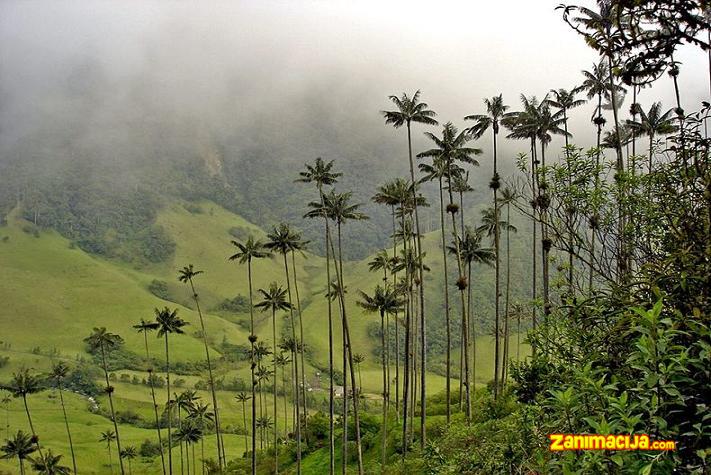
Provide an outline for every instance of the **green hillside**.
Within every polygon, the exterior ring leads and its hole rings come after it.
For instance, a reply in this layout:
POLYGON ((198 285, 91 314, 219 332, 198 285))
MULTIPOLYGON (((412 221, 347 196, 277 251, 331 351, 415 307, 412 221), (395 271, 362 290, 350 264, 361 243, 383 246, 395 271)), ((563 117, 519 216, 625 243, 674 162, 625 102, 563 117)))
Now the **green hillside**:
MULTIPOLYGON (((53 231, 35 232, 35 228, 14 213, 9 215, 7 224, 0 228, 0 264, 3 270, 0 280, 0 320, 3 330, 0 340, 0 356, 8 356, 8 362, 0 371, 0 381, 8 380, 13 372, 25 367, 45 372, 54 360, 89 361, 83 341, 93 327, 102 326, 124 337, 127 352, 143 355, 143 337, 131 328, 141 318, 152 318, 154 308, 165 306, 178 308, 180 315, 190 323, 185 336, 175 336, 170 339, 172 361, 189 363, 201 360, 205 354, 198 333, 199 323, 187 287, 177 281, 177 269, 190 263, 205 271, 196 281, 214 356, 219 358, 222 344, 247 345, 248 312, 234 313, 219 309, 220 301, 248 295, 247 268, 227 259, 234 249, 228 241, 249 234, 264 238, 264 231, 212 202, 176 203, 162 210, 156 220, 177 244, 171 262, 133 267, 123 261, 103 259, 87 254, 53 231), (162 300, 149 290, 156 281, 163 283, 162 300)), ((316 399, 327 399, 327 392, 319 388, 318 372, 327 367, 328 357, 326 302, 322 297, 325 287, 325 259, 306 252, 296 260, 299 291, 302 302, 307 359, 306 374, 316 399)), ((369 272, 366 260, 346 264, 346 281, 354 347, 367 358, 361 366, 362 386, 368 397, 377 398, 381 390, 381 371, 375 351, 380 341, 368 335, 369 326, 380 323, 377 316, 365 313, 355 305, 357 288, 369 292, 382 278, 369 272)), ((106 455, 98 441, 99 433, 111 426, 108 418, 87 412, 88 401, 80 395, 70 395, 72 423, 82 446, 80 461, 103 460, 106 455)), ((151 421, 150 394, 146 386, 129 382, 146 378, 141 371, 116 369, 115 376, 117 410, 151 421)), ((66 455, 65 438, 54 392, 46 391, 30 397, 30 404, 37 413, 37 429, 46 445, 66 455)), ((274 280, 284 286, 283 260, 275 258, 254 262, 253 273, 255 289, 266 287, 274 280)), ((241 431, 243 412, 232 391, 223 390, 219 394, 224 426, 241 431)), ((478 340, 478 384, 486 383, 492 370, 492 345, 488 336, 478 340)), ((217 378, 228 382, 249 380, 247 361, 218 364, 217 378)), ((428 264, 432 269, 427 280, 441 279, 437 233, 426 236, 428 264)), ((23 406, 15 399, 8 408, 10 430, 26 429, 23 406)), ((442 297, 432 290, 427 297, 428 313, 438 327, 442 326, 442 297)), ((126 445, 138 445, 153 433, 125 423, 126 445)), ((257 313, 257 334, 271 346, 270 314, 257 313)), ((444 377, 430 372, 428 386, 431 394, 444 389, 444 377)), ((172 379, 183 379, 186 388, 207 377, 198 373, 190 375, 175 374, 172 379)), ((150 337, 149 350, 156 359, 163 356, 162 340, 150 337)), ((228 456, 242 456, 243 441, 229 441, 228 456)), ((287 315, 278 316, 279 333, 288 331, 287 315)), ((335 321, 336 355, 340 355, 340 325, 335 321)), ((479 280, 489 279, 490 270, 482 268, 479 280)), ((14 466, 3 460, 0 467, 11 471, 14 466)), ((148 464, 140 469, 147 473, 156 468, 148 464)), ((209 399, 209 392, 198 391, 205 400, 209 399)))

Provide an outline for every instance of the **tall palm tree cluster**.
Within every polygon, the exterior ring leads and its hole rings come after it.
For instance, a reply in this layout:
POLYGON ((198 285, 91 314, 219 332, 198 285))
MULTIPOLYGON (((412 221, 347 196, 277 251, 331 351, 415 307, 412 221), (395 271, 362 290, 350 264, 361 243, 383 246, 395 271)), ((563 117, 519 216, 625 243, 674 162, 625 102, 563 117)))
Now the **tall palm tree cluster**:
MULTIPOLYGON (((604 286, 622 288, 656 253, 665 231, 653 227, 655 174, 664 166, 663 138, 678 131, 677 148, 693 137, 679 99, 679 66, 669 52, 668 66, 678 104, 671 110, 654 101, 645 108, 638 100, 643 84, 631 84, 633 102, 625 120, 622 107, 629 86, 617 77, 625 58, 616 53, 622 18, 612 2, 600 1, 598 10, 566 7, 565 19, 601 53, 600 61, 582 73, 581 83, 567 89, 553 89, 542 97, 520 95, 520 110, 512 110, 501 93, 485 99, 479 111, 462 118, 468 128, 445 122, 439 131, 423 131, 432 148, 413 152, 413 128, 440 126, 435 114, 419 93, 388 96, 393 109, 381 112, 386 125, 406 130, 408 176, 391 178, 377 187, 371 201, 386 208, 391 218, 391 242, 369 261, 369 270, 380 277, 374 289, 359 289, 352 299, 347 291, 343 229, 352 222, 368 219, 350 192, 338 188, 340 176, 333 162, 317 158, 300 172, 296 182, 313 187, 313 199, 306 204, 303 217, 320 222, 325 252, 325 277, 317 297, 325 299, 326 313, 305 315, 328 327, 328 435, 329 473, 346 472, 353 458, 361 475, 366 471, 361 421, 365 410, 361 368, 367 357, 358 351, 352 331, 352 306, 379 317, 377 363, 380 373, 380 472, 384 473, 395 452, 405 459, 411 451, 426 449, 428 406, 433 400, 427 384, 435 357, 428 349, 428 330, 434 322, 444 327, 444 417, 448 425, 455 414, 471 424, 477 382, 488 382, 495 401, 509 384, 511 363, 521 359, 522 320, 530 319, 532 355, 548 354, 556 335, 536 333, 540 315, 545 333, 555 326, 551 319, 579 299, 593 299, 604 286), (526 302, 512 302, 512 263, 511 236, 519 231, 513 220, 530 226, 530 299, 526 302), (470 183, 482 156, 491 156, 490 199, 477 218, 465 212, 465 194, 474 191, 470 183), (442 256, 426 256, 420 209, 430 205, 422 190, 426 185, 435 187, 440 229, 432 235, 442 256), (591 101, 591 121, 596 141, 587 151, 574 145, 569 114, 591 101), (503 133, 506 139, 525 140, 526 152, 517 157, 518 174, 501 177, 500 148, 503 133), (492 314, 486 315, 472 288, 483 266, 494 267, 492 314), (493 336, 493 374, 477 374, 477 348, 482 333, 493 336), (562 152, 551 159, 550 147, 556 135, 564 140, 562 152), (473 145, 490 133, 491 154, 473 145), (443 270, 440 281, 427 274, 436 262, 443 270), (438 307, 424 297, 441 294, 444 303, 438 307), (515 355, 510 343, 515 333, 515 355)), ((296 258, 305 256, 308 244, 293 226, 282 222, 263 236, 231 241, 233 253, 226 258, 245 268, 249 295, 249 389, 234 396, 240 410, 244 449, 253 475, 264 465, 273 473, 290 469, 302 473, 302 459, 309 446, 313 411, 307 376, 307 348, 296 258), (254 289, 254 263, 274 258, 284 273, 266 287, 254 289), (265 313, 270 325, 266 335, 257 335, 256 312, 265 313)), ((174 308, 155 309, 153 319, 141 319, 133 328, 143 335, 153 418, 163 474, 228 470, 228 461, 215 375, 217 364, 195 284, 202 272, 189 265, 179 271, 178 280, 188 286, 199 320, 210 398, 206 403, 195 391, 171 392, 171 340, 184 334, 187 323, 174 308), (164 347, 165 394, 158 394, 148 338, 153 331, 164 347), (214 455, 205 454, 205 438, 214 433, 214 455)), ((46 379, 23 368, 4 389, 22 402, 30 432, 19 431, 11 437, 8 422, 2 458, 16 458, 24 475, 26 463, 41 473, 77 473, 77 464, 63 392, 70 367, 57 362, 46 379), (48 380, 58 392, 73 467, 61 466, 61 456, 44 449, 33 420, 28 396, 45 388, 48 380)), ((94 329, 85 341, 102 369, 111 425, 97 440, 106 446, 108 469, 131 473, 136 447, 123 446, 109 373, 111 353, 120 348, 124 339, 102 327, 94 329)), ((700 168, 696 158, 682 154, 685 166, 700 168)))

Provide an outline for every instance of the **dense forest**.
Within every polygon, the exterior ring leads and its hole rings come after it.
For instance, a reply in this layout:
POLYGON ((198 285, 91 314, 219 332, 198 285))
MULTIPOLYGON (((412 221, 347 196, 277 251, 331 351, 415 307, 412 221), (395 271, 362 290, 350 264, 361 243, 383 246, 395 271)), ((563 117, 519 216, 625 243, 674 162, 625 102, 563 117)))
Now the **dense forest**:
MULTIPOLYGON (((0 166, 0 264, 11 277, 3 278, 0 348, 0 473, 160 473, 164 474, 311 473, 711 473, 711 174, 708 99, 689 108, 680 80, 686 69, 674 56, 684 47, 708 56, 708 94, 711 98, 711 6, 700 0, 598 0, 594 6, 560 5, 554 13, 568 28, 569 40, 584 42, 598 58, 572 85, 551 84, 548 93, 512 98, 499 93, 482 99, 465 117, 441 117, 420 90, 392 93, 374 114, 383 130, 399 139, 381 146, 397 161, 384 163, 365 129, 344 127, 342 115, 328 122, 316 105, 302 112, 313 129, 302 141, 317 140, 325 152, 306 159, 291 151, 301 145, 234 133, 210 134, 191 121, 142 139, 104 133, 94 138, 64 136, 52 122, 36 127, 46 138, 39 147, 33 134, 3 145, 0 166), (641 449, 551 450, 551 434, 646 435, 653 441, 674 441, 674 450, 641 449), (574 109, 588 112, 587 130, 578 130, 569 119, 574 109), (663 87, 674 91, 675 103, 665 105, 651 94, 663 87), (40 275, 45 279, 34 290, 22 284, 40 275), (519 150, 515 158, 502 152, 504 143, 519 150), (258 147, 259 139, 282 146, 258 147)), ((103 81, 89 73, 83 81, 103 81)))

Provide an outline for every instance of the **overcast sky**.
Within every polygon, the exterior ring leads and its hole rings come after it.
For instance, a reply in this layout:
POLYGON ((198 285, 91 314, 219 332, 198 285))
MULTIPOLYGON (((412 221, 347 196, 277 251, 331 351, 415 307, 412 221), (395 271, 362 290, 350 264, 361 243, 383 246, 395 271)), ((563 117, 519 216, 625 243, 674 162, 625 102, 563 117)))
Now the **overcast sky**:
MULTIPOLYGON (((231 2, 125 1, 108 2, 16 1, 0 2, 0 140, 14 140, 44 120, 59 120, 73 102, 91 100, 91 126, 111 127, 112 123, 128 120, 119 112, 124 104, 155 107, 172 120, 182 117, 205 125, 207 129, 238 126, 259 121, 263 111, 322 101, 328 103, 327 113, 345 118, 351 110, 364 127, 384 128, 377 111, 388 107, 386 95, 419 89, 442 121, 451 120, 461 126, 463 115, 483 112, 482 99, 500 93, 513 109, 518 107, 520 94, 543 96, 551 88, 569 88, 581 82, 580 69, 590 69, 597 56, 562 20, 560 12, 554 10, 561 0, 441 1, 235 1, 231 2)), ((682 99, 689 110, 709 97, 707 56, 701 50, 680 50, 682 99)), ((667 107, 672 107, 673 86, 666 76, 651 90, 644 90, 638 99, 646 109, 653 100, 662 100, 667 107)), ((573 114, 571 131, 584 128, 590 134, 588 105, 573 114)), ((526 148, 522 142, 503 146, 510 154, 526 148)))

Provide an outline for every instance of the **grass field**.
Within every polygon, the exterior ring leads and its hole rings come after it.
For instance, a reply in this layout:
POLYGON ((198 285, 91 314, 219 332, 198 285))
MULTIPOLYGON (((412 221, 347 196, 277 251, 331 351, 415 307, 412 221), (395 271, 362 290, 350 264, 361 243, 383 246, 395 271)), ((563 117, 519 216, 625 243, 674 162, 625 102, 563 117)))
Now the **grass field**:
MULTIPOLYGON (((45 230, 37 237, 22 230, 26 223, 11 214, 7 225, 0 228, 0 301, 0 356, 9 356, 9 363, 0 370, 0 381, 8 380, 12 373, 23 367, 45 372, 54 360, 63 359, 71 363, 86 356, 83 340, 94 327, 103 326, 124 338, 126 349, 143 355, 143 337, 131 328, 141 318, 152 318, 155 307, 170 306, 190 323, 185 335, 170 338, 172 361, 196 361, 204 358, 204 349, 198 336, 199 322, 187 287, 177 281, 177 269, 189 264, 205 271, 195 281, 215 359, 219 356, 219 343, 246 344, 249 314, 228 315, 212 310, 224 299, 248 294, 247 267, 227 260, 234 251, 229 230, 235 226, 264 238, 264 231, 210 202, 199 203, 201 213, 192 213, 179 203, 162 210, 157 221, 170 233, 177 245, 173 261, 136 269, 123 263, 88 255, 54 232, 45 230), (167 281, 173 302, 164 301, 150 293, 147 286, 154 280, 167 281)), ((295 259, 303 314, 304 336, 308 351, 306 375, 312 385, 316 385, 318 368, 328 367, 327 305, 323 296, 326 280, 324 259, 307 253, 295 259)), ((380 342, 367 334, 370 322, 379 323, 379 316, 364 313, 355 303, 358 289, 370 292, 382 277, 368 271, 367 259, 345 265, 349 321, 354 348, 367 357, 361 368, 363 390, 372 398, 377 398, 382 384, 380 364, 372 351, 380 342)), ((83 473, 108 473, 107 451, 98 441, 99 433, 111 426, 109 419, 88 412, 85 398, 71 394, 67 398, 81 466, 83 473)), ((38 433, 46 445, 69 457, 61 415, 54 393, 46 391, 29 398, 32 410, 36 415, 38 433)), ((443 298, 436 290, 442 274, 437 233, 426 235, 427 263, 432 269, 426 279, 427 297, 426 306, 429 318, 442 320, 443 298)), ((151 417, 150 393, 145 386, 116 382, 117 409, 133 411, 149 421, 151 417)), ((258 260, 253 267, 254 289, 266 287, 274 280, 284 286, 286 282, 282 258, 258 260)), ((493 374, 493 345, 491 337, 481 337, 477 343, 477 384, 484 384, 493 374)), ((224 425, 242 427, 242 409, 229 391, 218 392, 224 425)), ((154 438, 154 431, 124 425, 121 429, 124 445, 138 445, 147 438, 154 438)), ((247 362, 218 366, 217 377, 249 379, 247 362)), ((8 413, 11 431, 28 428, 20 400, 11 402, 8 413)), ((475 296, 485 297, 490 291, 491 269, 477 269, 475 296)), ((257 313, 257 335, 271 346, 271 314, 257 313)), ((245 442, 238 435, 229 436, 228 456, 241 457, 245 442)), ((427 384, 430 395, 444 389, 444 377, 429 372, 427 384)), ((135 473, 155 473, 158 466, 153 462, 135 460, 135 473)), ((277 316, 278 334, 290 332, 288 313, 277 316)), ((163 341, 150 337, 150 352, 157 357, 163 356, 163 341)), ((341 326, 335 317, 336 363, 340 361, 341 326)), ((0 469, 14 473, 17 469, 12 461, 0 461, 0 469)), ((189 388, 200 376, 181 376, 189 388)), ((143 373, 117 370, 117 378, 122 373, 143 378, 143 373)), ((206 440, 206 449, 212 454, 214 441, 206 440)), ((459 362, 458 352, 453 351, 453 361, 459 362)), ((204 391, 199 394, 208 401, 210 395, 204 391)), ((452 381, 453 390, 457 391, 458 381, 452 381)), ((453 304, 453 319, 459 314, 453 304)), ((328 392, 314 392, 326 397, 328 392)))

